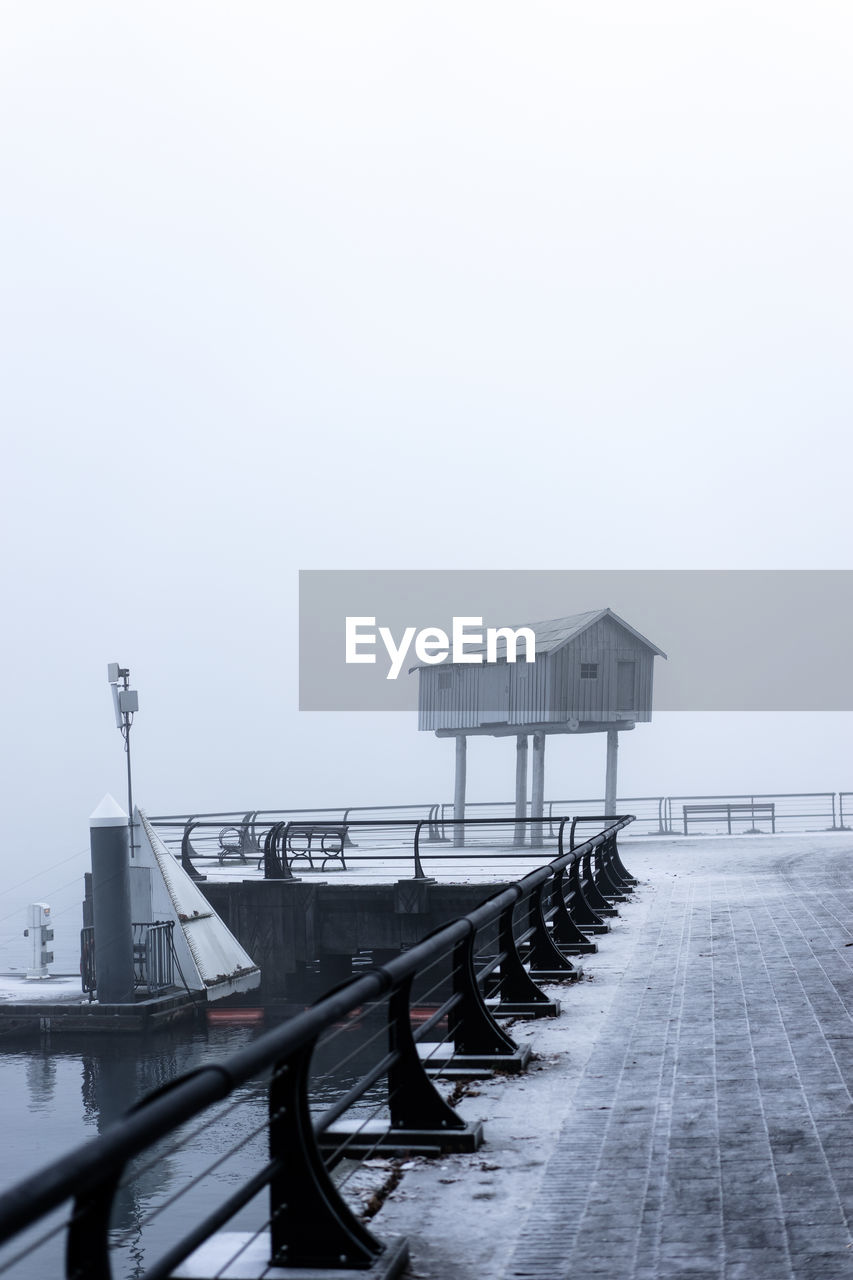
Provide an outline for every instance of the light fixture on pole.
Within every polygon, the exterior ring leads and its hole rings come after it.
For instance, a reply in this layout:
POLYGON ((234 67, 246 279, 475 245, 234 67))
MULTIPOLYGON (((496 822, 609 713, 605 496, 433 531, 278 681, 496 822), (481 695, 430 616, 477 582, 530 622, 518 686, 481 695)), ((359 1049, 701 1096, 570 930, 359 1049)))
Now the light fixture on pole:
POLYGON ((130 856, 134 856, 132 783, 130 742, 130 731, 134 714, 138 709, 138 691, 129 688, 130 669, 120 667, 119 663, 109 663, 108 668, 108 681, 111 686, 117 727, 123 735, 127 762, 128 819, 130 842, 130 856))

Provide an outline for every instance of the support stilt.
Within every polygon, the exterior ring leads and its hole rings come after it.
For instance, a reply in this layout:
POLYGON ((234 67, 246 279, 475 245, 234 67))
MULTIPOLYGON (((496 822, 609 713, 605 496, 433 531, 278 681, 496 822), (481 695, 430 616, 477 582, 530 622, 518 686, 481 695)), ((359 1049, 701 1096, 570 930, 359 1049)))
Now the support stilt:
MULTIPOLYGON (((455 773, 454 796, 454 818, 457 822, 465 818, 466 781, 467 767, 467 737, 463 733, 455 737, 455 773)), ((454 844, 462 846, 465 842, 464 826, 455 826, 454 831, 454 844)))
MULTIPOLYGON (((527 735, 518 735, 516 742, 516 775, 515 798, 515 818, 522 821, 527 817, 528 741, 527 735)), ((516 827, 515 838, 517 845, 525 845, 527 836, 526 823, 519 821, 516 827)))
MULTIPOLYGON (((532 790, 531 813, 531 819, 542 819, 544 812, 544 759, 546 735, 540 731, 533 734, 532 790)), ((532 846, 541 846, 543 842, 543 826, 541 821, 531 823, 531 834, 530 841, 532 846)))
POLYGON ((605 815, 610 816, 616 816, 617 792, 618 741, 618 728, 610 727, 607 731, 606 778, 605 783, 605 815))

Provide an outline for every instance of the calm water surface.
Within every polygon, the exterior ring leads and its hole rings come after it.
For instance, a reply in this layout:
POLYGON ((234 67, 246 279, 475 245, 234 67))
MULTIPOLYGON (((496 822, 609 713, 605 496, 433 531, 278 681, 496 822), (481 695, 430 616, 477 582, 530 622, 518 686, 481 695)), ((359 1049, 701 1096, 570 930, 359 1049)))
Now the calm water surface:
MULTIPOLYGON (((149 1038, 109 1036, 56 1037, 14 1045, 0 1042, 0 1114, 3 1123, 0 1151, 0 1186, 2 1190, 84 1141, 96 1136, 146 1093, 206 1062, 223 1060, 265 1031, 265 1026, 217 1025, 205 1029, 157 1034, 149 1038)), ((116 1197, 113 1217, 114 1275, 137 1278, 175 1240, 262 1165, 267 1155, 267 1098, 263 1080, 246 1085, 227 1101, 185 1127, 180 1147, 170 1138, 139 1158, 116 1197)), ((62 1276, 63 1234, 9 1266, 9 1260, 25 1246, 22 1238, 0 1251, 0 1273, 21 1280, 42 1280, 62 1276)), ((233 1229, 258 1229, 267 1220, 267 1198, 262 1194, 230 1224, 233 1229)), ((357 1052, 346 1072, 336 1074, 320 1085, 319 1096, 332 1097, 359 1069, 357 1052)), ((47 1226, 41 1223, 25 1240, 44 1235, 47 1226)), ((66 1209, 51 1222, 68 1218, 66 1209)))

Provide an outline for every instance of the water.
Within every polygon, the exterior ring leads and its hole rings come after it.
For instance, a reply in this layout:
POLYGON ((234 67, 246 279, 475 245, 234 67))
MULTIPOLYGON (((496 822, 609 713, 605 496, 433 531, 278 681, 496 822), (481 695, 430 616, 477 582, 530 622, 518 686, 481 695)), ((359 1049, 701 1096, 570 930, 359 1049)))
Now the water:
MULTIPOLYGON (((0 1042, 0 1095, 3 1099, 4 1132, 0 1160, 0 1190, 5 1191, 18 1180, 101 1132, 146 1093, 202 1064, 226 1059, 264 1031, 264 1026, 214 1024, 204 1029, 161 1034, 144 1039, 134 1036, 66 1036, 15 1045, 0 1042)), ((246 1084, 226 1101, 184 1127, 179 1147, 171 1137, 138 1158, 128 1181, 117 1189, 112 1220, 113 1267, 115 1277, 141 1277, 149 1264, 264 1164, 267 1158, 267 1094, 263 1080, 246 1084)), ((62 1275, 63 1233, 5 1270, 26 1241, 45 1235, 45 1223, 0 1251, 0 1275, 22 1280, 38 1280, 62 1275)), ((350 1058, 348 1068, 331 1072, 311 1099, 328 1102, 364 1068, 364 1054, 358 1050, 366 1031, 348 1028, 335 1046, 334 1058, 350 1058)), ((267 1193, 263 1193, 232 1220, 229 1229, 258 1230, 268 1218, 267 1193)), ((57 1223, 68 1218, 67 1208, 49 1221, 57 1223)), ((364 1107, 375 1107, 379 1090, 369 1100, 364 1107)))

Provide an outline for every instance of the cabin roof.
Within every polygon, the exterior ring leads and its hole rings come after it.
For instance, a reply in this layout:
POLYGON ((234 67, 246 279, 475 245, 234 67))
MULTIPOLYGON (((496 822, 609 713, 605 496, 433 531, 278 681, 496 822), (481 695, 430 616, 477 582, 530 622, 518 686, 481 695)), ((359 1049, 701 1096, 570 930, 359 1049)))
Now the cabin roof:
MULTIPOLYGON (((545 621, 512 624, 512 629, 517 630, 519 626, 531 627, 536 637, 536 654, 550 654, 576 638, 602 618, 609 617, 626 630, 656 655, 666 658, 665 653, 609 608, 605 608, 545 621)), ((486 652, 486 645, 465 645, 465 652, 473 654, 486 652)), ((496 647, 498 659, 506 656, 506 643, 499 636, 496 647)), ((435 664, 417 663, 408 672, 416 670, 435 664)), ((447 666, 455 664, 446 662, 440 665, 447 666)))

